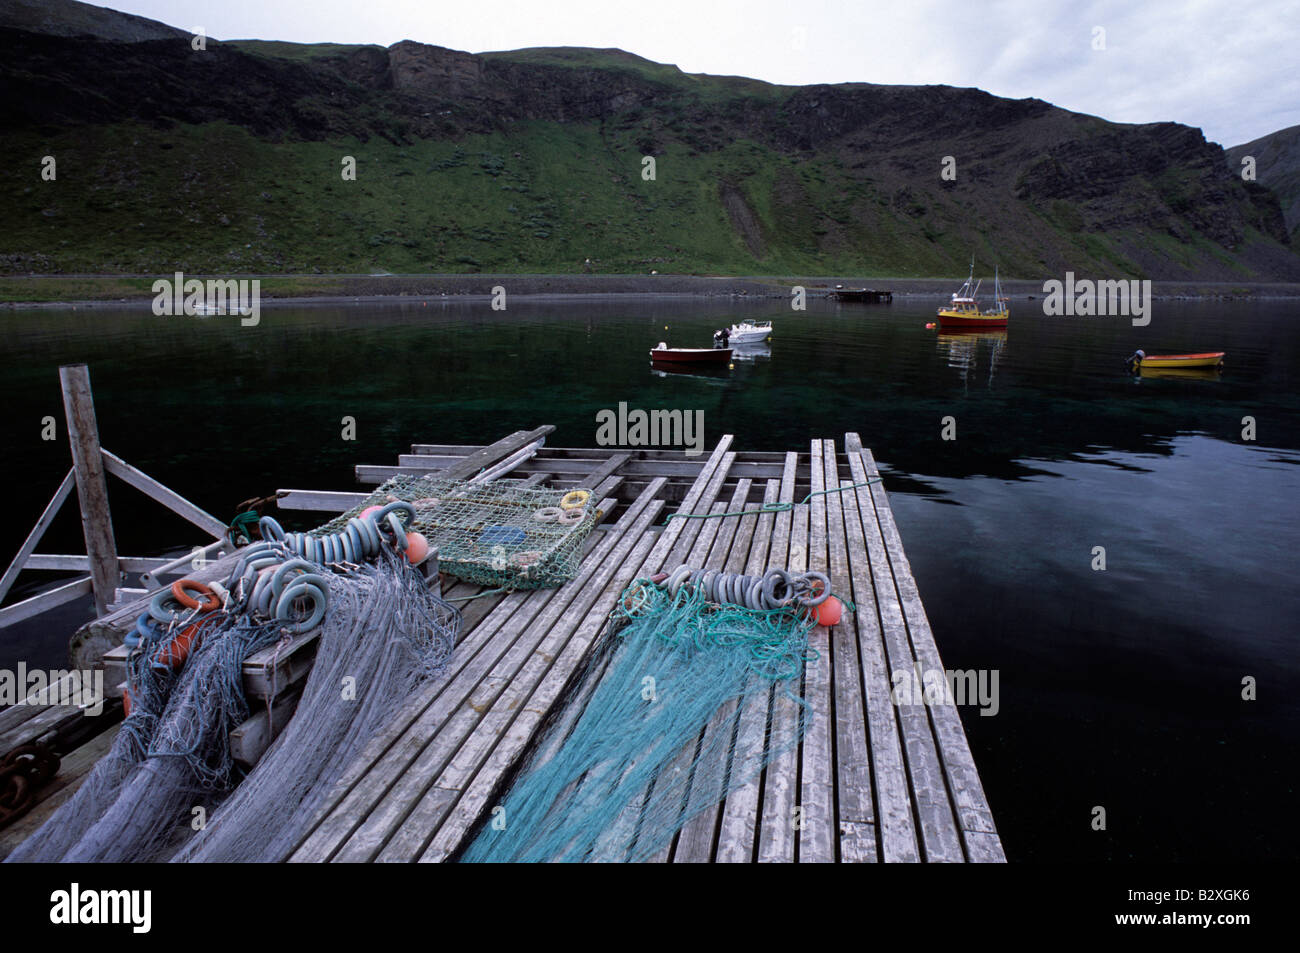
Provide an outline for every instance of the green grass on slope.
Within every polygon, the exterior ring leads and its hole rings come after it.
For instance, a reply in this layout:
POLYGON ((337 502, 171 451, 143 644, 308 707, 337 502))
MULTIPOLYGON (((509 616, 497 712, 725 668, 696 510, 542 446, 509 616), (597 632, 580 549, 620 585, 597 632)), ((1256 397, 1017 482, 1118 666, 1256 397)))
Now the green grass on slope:
MULTIPOLYGON (((398 144, 383 141, 265 142, 231 125, 178 126, 164 130, 133 124, 88 127, 46 138, 30 132, 8 138, 10 161, 0 171, 0 267, 11 272, 373 272, 578 272, 590 258, 593 271, 755 274, 962 275, 973 252, 983 268, 999 263, 1005 276, 1036 276, 1064 264, 1079 270, 1125 268, 1114 243, 1083 231, 1074 209, 1035 210, 1007 199, 973 213, 963 198, 876 181, 830 153, 803 160, 741 138, 704 152, 632 116, 612 124, 519 122, 507 132, 398 144), (721 198, 724 183, 740 192, 752 217, 755 251, 732 224, 721 198), (40 158, 50 153, 58 160, 56 181, 40 180, 40 158), (657 160, 655 181, 642 179, 642 155, 649 147, 657 160), (357 159, 356 182, 339 176, 345 154, 357 159)), ((1179 260, 1206 249, 1161 247, 1179 260)))

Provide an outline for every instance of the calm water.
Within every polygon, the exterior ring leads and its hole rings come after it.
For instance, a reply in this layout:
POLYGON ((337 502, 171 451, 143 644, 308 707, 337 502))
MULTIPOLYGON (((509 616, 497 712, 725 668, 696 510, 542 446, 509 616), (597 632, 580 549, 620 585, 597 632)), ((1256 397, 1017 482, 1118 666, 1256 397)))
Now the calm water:
MULTIPOLYGON (((350 488, 355 462, 390 463, 413 442, 480 443, 514 430, 552 422, 551 445, 592 446, 597 410, 617 406, 703 408, 709 444, 730 431, 739 450, 805 450, 809 438, 858 431, 884 467, 896 516, 945 662, 950 668, 999 670, 1002 709, 995 718, 962 713, 1008 854, 1014 859, 1182 859, 1295 857, 1294 765, 1300 692, 1299 599, 1293 577, 1300 537, 1295 501, 1300 497, 1300 338, 1292 303, 1157 303, 1152 325, 1136 330, 1126 319, 1044 318, 1020 301, 1007 334, 950 338, 925 329, 935 302, 922 300, 881 307, 816 304, 794 316, 778 302, 682 301, 512 303, 506 314, 463 301, 265 310, 259 328, 241 329, 234 318, 167 319, 141 311, 27 312, 3 315, 3 439, 9 451, 3 554, 14 552, 68 466, 57 374, 59 363, 89 362, 104 445, 224 519, 241 500, 283 487, 350 488), (714 328, 737 316, 776 320, 771 349, 719 378, 653 374, 645 353, 657 340, 705 347, 714 328), (1221 378, 1130 380, 1120 362, 1138 346, 1149 352, 1227 350, 1230 363, 1221 378), (45 414, 60 420, 60 442, 39 439, 45 414), (941 417, 956 417, 957 441, 940 440, 941 417), (357 441, 339 439, 344 415, 357 418, 357 441), (1107 572, 1091 571, 1092 547, 1106 547, 1107 572), (1090 830, 1091 810, 1106 807, 1108 831, 1090 830), (1241 681, 1256 678, 1259 701, 1241 701, 1241 681), (1258 440, 1240 439, 1245 415, 1257 419, 1258 440)), ((189 544, 196 536, 122 485, 111 494, 121 553, 136 555, 189 544)), ((0 664, 59 665, 77 608, 4 632, 0 664)), ((71 506, 41 551, 77 552, 80 527, 71 506)))

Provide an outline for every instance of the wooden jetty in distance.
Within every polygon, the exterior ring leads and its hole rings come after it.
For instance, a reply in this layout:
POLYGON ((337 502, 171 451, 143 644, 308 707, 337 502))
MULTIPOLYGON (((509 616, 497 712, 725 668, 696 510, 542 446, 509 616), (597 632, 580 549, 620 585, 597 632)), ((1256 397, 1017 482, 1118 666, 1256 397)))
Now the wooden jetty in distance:
MULTIPOLYGON (((373 485, 400 474, 589 488, 600 502, 603 523, 588 537, 577 577, 559 588, 497 593, 461 603, 465 618, 448 671, 413 696, 344 774, 289 861, 453 861, 473 837, 545 730, 579 711, 578 678, 621 591, 635 579, 682 563, 754 574, 770 566, 827 571, 834 589, 855 605, 837 626, 812 630, 811 643, 819 658, 804 671, 802 692, 816 712, 799 746, 775 758, 758 778, 693 817, 656 859, 665 862, 1002 862, 1004 853, 955 704, 893 702, 893 674, 944 671, 882 484, 854 487, 879 474, 872 453, 850 432, 839 449, 832 440, 812 440, 807 453, 736 452, 728 435, 706 457, 677 450, 547 448, 548 427, 514 433, 488 446, 417 444, 393 466, 360 465, 358 482, 373 485), (734 518, 664 521, 667 513, 720 513, 764 502, 796 504, 789 509, 734 518), (841 489, 800 503, 810 492, 841 489)), ((231 734, 232 749, 241 764, 254 764, 290 717, 311 668, 317 634, 308 632, 246 661, 243 684, 256 714, 231 734)), ((732 732, 738 746, 762 746, 769 720, 796 717, 793 709, 765 698, 762 704, 722 710, 706 732, 732 732)), ((70 755, 49 796, 17 824, 29 832, 68 795, 112 738, 107 733, 70 755)), ((338 513, 361 501, 367 493, 286 489, 279 508, 338 513)), ((118 642, 142 606, 131 600, 84 627, 97 641, 118 642)), ((484 588, 432 573, 429 580, 453 600, 480 594, 484 588)), ((126 655, 120 647, 104 656, 106 696, 116 695, 126 655)), ((9 744, 34 735, 24 725, 12 710, 0 713, 0 734, 9 744)), ((188 574, 201 580, 225 575, 236 552, 188 574)), ((19 832, 0 831, 0 855, 11 849, 19 832)))
POLYGON ((892 291, 862 288, 856 289, 848 289, 838 286, 831 291, 829 296, 843 302, 874 303, 892 303, 892 291))

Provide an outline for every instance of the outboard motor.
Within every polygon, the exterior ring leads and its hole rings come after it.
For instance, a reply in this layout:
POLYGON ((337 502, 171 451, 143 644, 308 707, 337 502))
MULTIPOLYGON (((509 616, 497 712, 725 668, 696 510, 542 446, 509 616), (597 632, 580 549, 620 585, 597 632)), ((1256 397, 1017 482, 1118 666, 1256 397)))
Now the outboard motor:
POLYGON ((1127 358, 1126 363, 1131 373, 1137 373, 1140 369, 1142 362, 1145 357, 1144 351, 1139 349, 1127 358))

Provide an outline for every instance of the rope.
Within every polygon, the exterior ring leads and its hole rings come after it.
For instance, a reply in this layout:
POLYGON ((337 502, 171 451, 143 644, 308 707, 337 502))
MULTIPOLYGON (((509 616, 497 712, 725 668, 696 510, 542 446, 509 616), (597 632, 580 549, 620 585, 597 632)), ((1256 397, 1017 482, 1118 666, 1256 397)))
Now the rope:
POLYGON ((788 610, 757 610, 709 602, 700 589, 680 585, 675 595, 645 578, 625 589, 609 622, 610 630, 571 696, 587 700, 574 718, 561 717, 547 728, 501 801, 502 825, 485 824, 460 859, 471 862, 638 861, 650 858, 692 819, 759 775, 770 761, 796 748, 813 712, 798 695, 800 676, 809 660, 807 638, 811 623, 788 610), (735 731, 737 713, 749 705, 776 712, 755 738, 735 731))
POLYGON ((876 477, 861 483, 857 483, 847 486, 812 492, 798 504, 791 502, 763 503, 758 509, 748 509, 737 511, 731 511, 715 514, 693 514, 673 513, 667 517, 666 522, 676 518, 708 519, 782 512, 793 510, 796 505, 805 505, 815 496, 842 492, 863 487, 882 482, 882 478, 876 477))
POLYGON ((504 587, 489 589, 472 595, 448 599, 444 597, 443 601, 450 603, 462 602, 499 594, 507 594, 514 590, 504 587))

